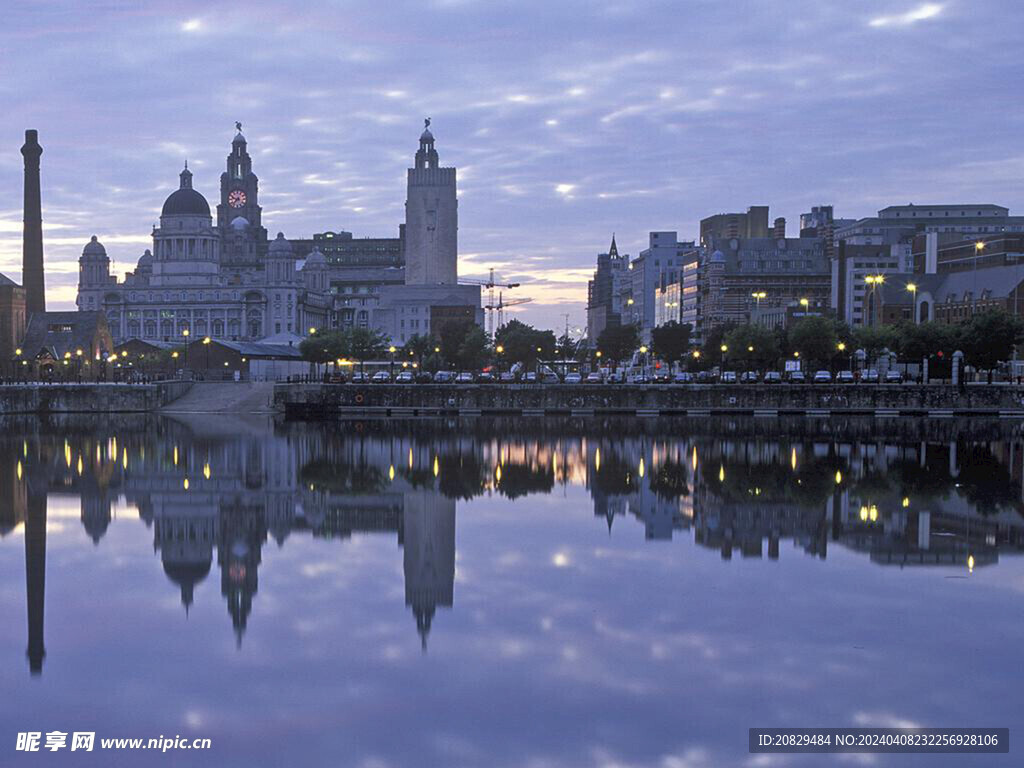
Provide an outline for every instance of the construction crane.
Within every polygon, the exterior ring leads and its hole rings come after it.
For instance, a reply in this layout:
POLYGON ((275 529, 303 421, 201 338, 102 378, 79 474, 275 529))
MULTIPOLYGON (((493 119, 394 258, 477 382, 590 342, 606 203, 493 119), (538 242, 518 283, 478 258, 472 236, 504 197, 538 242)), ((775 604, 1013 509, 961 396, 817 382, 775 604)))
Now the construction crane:
POLYGON ((503 300, 503 292, 499 292, 498 296, 498 300, 496 304, 492 303, 485 306, 485 309, 489 311, 490 325, 489 333, 493 341, 495 330, 500 329, 504 323, 504 308, 519 305, 531 302, 533 298, 523 298, 511 299, 507 301, 503 300), (495 313, 497 316, 497 327, 495 328, 494 323, 495 313))
POLYGON ((521 283, 516 282, 508 283, 496 282, 495 269, 490 267, 488 280, 484 281, 465 279, 459 280, 463 284, 478 285, 488 290, 488 303, 484 308, 489 311, 488 320, 488 334, 493 339, 496 328, 494 323, 495 311, 499 314, 497 327, 501 327, 501 309, 506 306, 524 303, 531 300, 512 300, 502 303, 500 292, 498 304, 495 304, 495 289, 512 289, 520 287, 521 283))

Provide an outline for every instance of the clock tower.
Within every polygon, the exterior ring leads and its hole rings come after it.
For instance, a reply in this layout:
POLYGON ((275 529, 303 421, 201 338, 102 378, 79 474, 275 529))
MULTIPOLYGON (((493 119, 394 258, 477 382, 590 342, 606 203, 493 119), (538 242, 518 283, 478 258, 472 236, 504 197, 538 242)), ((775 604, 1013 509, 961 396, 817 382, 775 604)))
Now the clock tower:
POLYGON ((222 234, 222 246, 221 253, 222 265, 229 268, 260 264, 267 249, 267 234, 261 223, 261 208, 258 202, 258 178, 252 171, 246 140, 241 131, 241 123, 236 123, 237 132, 232 142, 231 153, 227 156, 226 170, 221 176, 221 194, 220 203, 217 207, 217 225, 222 234))

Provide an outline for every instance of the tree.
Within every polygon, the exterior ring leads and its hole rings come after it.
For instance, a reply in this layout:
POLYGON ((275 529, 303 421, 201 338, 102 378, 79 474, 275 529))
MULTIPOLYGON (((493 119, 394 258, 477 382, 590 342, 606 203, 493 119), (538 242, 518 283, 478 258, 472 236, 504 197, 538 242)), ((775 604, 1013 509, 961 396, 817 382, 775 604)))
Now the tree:
POLYGON ((856 348, 864 350, 868 363, 874 360, 886 349, 894 349, 896 345, 897 333, 894 326, 882 325, 861 326, 853 332, 853 343, 856 348))
POLYGON ((684 358, 688 351, 692 329, 691 324, 681 324, 674 320, 653 329, 651 333, 653 351, 656 356, 671 364, 684 358))
POLYGON ((351 357, 362 365, 364 361, 382 357, 388 346, 387 337, 379 331, 366 328, 350 328, 343 332, 340 348, 346 353, 338 355, 342 357, 351 357))
POLYGON ((835 355, 838 342, 834 323, 825 317, 807 317, 794 322, 788 332, 788 339, 789 349, 793 352, 798 352, 801 358, 811 365, 824 365, 835 355))
POLYGON ((713 326, 705 335, 703 350, 698 364, 705 365, 719 365, 724 357, 721 348, 727 336, 735 326, 733 323, 713 326))
POLYGON ((476 327, 475 321, 467 318, 443 323, 438 334, 441 358, 447 366, 461 366, 460 352, 463 342, 471 329, 476 327))
POLYGON ((464 370, 475 370, 482 367, 488 356, 488 338, 483 329, 474 323, 466 332, 458 349, 458 366, 464 370))
POLYGON ((1024 339, 1024 322, 1002 309, 992 309, 976 315, 962 327, 959 341, 966 361, 977 368, 991 371, 998 363, 1007 359, 1012 355, 1014 347, 1024 339))
POLYGON ((554 356, 556 341, 554 332, 549 330, 542 331, 518 320, 513 319, 498 329, 495 334, 495 346, 503 346, 502 358, 510 364, 519 363, 529 367, 540 358, 550 358, 554 356))
POLYGON ((779 353, 775 336, 769 328, 759 325, 749 323, 735 327, 725 338, 725 343, 728 347, 727 360, 738 360, 751 365, 761 367, 772 364, 777 360, 779 353))
POLYGON ((639 333, 636 325, 607 326, 599 336, 597 347, 605 359, 612 363, 616 363, 632 355, 639 345, 639 333))

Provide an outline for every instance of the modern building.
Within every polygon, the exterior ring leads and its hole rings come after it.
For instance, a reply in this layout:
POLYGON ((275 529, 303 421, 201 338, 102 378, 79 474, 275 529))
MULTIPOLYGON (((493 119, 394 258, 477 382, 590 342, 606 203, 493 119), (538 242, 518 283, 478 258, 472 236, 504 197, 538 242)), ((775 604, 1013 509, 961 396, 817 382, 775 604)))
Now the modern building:
POLYGON ((731 238, 712 241, 712 251, 699 273, 700 314, 699 333, 703 335, 716 326, 749 322, 759 313, 774 307, 788 307, 794 303, 801 306, 804 299, 811 306, 828 303, 830 294, 830 273, 828 260, 825 255, 823 242, 820 238, 750 239, 731 238))
POLYGON ((860 244, 851 244, 841 239, 835 249, 835 255, 831 260, 831 306, 838 318, 852 326, 870 325, 876 313, 871 305, 877 288, 892 276, 909 273, 912 262, 910 255, 911 247, 909 243, 895 243, 874 245, 860 244))
POLYGON ((737 238, 747 239, 754 238, 767 238, 772 236, 772 231, 769 226, 769 206, 750 206, 746 213, 721 213, 702 219, 700 223, 700 243, 705 246, 710 246, 714 240, 737 238))
POLYGON ((691 254, 697 248, 694 242, 679 242, 676 231, 654 231, 649 233, 649 246, 630 262, 628 283, 623 288, 629 291, 622 312, 622 322, 637 325, 644 340, 649 340, 651 329, 665 322, 679 320, 681 313, 681 301, 674 299, 670 302, 666 297, 668 293, 676 294, 681 292, 674 288, 666 291, 667 286, 679 285, 682 266, 687 254, 691 254), (659 293, 662 307, 659 320, 659 293))
POLYGON ((879 210, 877 217, 863 218, 849 224, 835 227, 835 237, 853 245, 885 245, 910 241, 917 235, 932 232, 959 237, 966 235, 976 236, 1006 232, 1024 232, 1024 217, 1010 216, 1007 208, 991 204, 923 205, 909 204, 904 206, 890 206, 879 210))

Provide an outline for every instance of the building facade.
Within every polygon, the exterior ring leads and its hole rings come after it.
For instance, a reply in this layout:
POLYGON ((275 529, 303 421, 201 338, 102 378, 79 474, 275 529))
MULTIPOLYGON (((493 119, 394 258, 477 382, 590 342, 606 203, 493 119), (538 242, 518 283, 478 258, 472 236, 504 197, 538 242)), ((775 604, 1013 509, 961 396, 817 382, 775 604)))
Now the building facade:
POLYGON ((122 280, 111 274, 107 251, 94 235, 81 254, 77 304, 80 311, 103 311, 116 345, 131 339, 168 343, 206 336, 235 342, 296 339, 315 329, 373 328, 384 332, 397 344, 411 337, 401 317, 404 308, 427 319, 408 328, 429 334, 431 307, 470 307, 469 315, 482 324, 479 287, 457 284, 457 208, 455 168, 440 168, 430 128, 423 131, 413 167, 408 172, 406 219, 397 238, 354 239, 350 233, 327 231, 309 238, 288 240, 281 232, 271 241, 262 220, 259 185, 239 123, 220 181, 220 195, 215 222, 206 198, 193 187, 193 176, 186 166, 179 176, 179 187, 165 200, 151 250, 146 250, 122 280))

